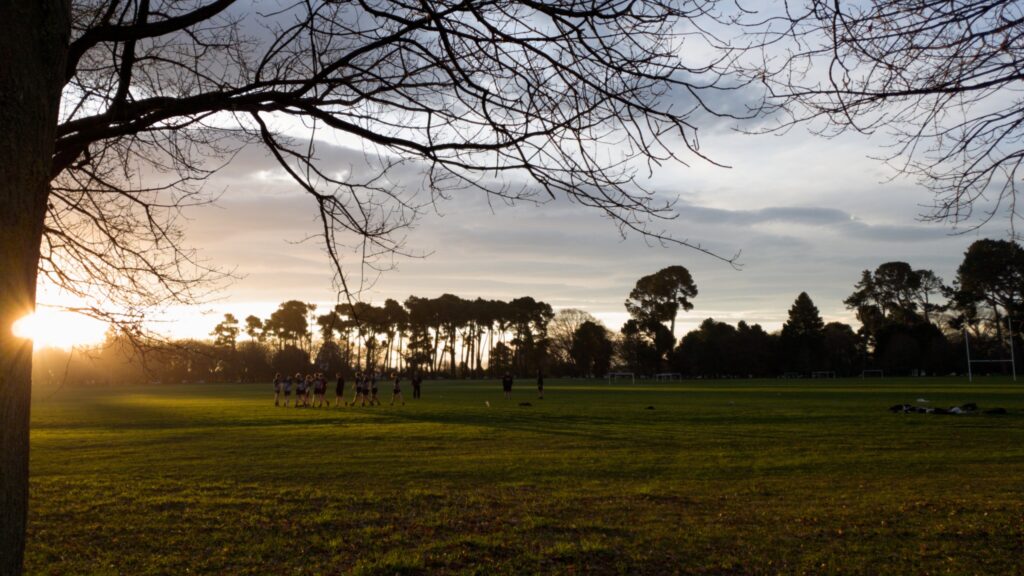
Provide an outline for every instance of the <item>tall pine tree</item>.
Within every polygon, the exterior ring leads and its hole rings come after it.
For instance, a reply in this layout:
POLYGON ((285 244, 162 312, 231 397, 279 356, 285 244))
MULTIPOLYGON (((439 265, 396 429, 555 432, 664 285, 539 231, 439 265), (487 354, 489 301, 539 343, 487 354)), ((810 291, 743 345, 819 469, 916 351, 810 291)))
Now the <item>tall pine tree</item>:
POLYGON ((790 309, 788 319, 782 328, 781 341, 786 371, 805 373, 824 367, 824 323, 817 308, 806 292, 801 292, 790 309))

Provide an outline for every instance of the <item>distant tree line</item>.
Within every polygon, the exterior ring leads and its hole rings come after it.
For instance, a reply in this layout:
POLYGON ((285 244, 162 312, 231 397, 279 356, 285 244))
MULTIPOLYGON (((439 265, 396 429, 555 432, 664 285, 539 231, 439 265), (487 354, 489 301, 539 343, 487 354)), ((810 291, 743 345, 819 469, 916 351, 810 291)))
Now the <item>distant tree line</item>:
MULTIPOLYGON (((690 272, 675 265, 639 279, 624 304, 631 317, 616 335, 589 313, 575 309, 553 310, 550 305, 527 296, 508 301, 464 298, 447 293, 435 298, 411 296, 402 303, 388 298, 380 307, 368 303, 340 304, 321 313, 316 305, 290 299, 266 318, 251 315, 241 320, 229 313, 212 329, 210 341, 178 340, 138 352, 128 335, 111 333, 105 346, 69 358, 67 351, 38 351, 37 382, 139 382, 266 381, 276 372, 417 371, 428 376, 455 378, 493 377, 506 372, 529 377, 540 371, 550 376, 601 377, 614 369, 647 376, 666 371, 699 378, 807 376, 815 372, 833 372, 838 376, 859 375, 865 370, 883 370, 886 375, 939 374, 965 371, 963 333, 969 334, 972 356, 983 360, 1008 357, 1008 335, 1019 345, 1024 322, 1024 253, 1015 242, 981 239, 970 246, 950 286, 933 272, 894 260, 864 271, 844 304, 855 313, 861 325, 857 330, 841 322, 825 323, 809 295, 803 291, 796 298, 780 331, 772 333, 742 320, 735 326, 709 318, 677 341, 673 332, 678 313, 692 310, 698 291, 690 272)), ((1004 370, 1005 366, 989 364, 978 371, 1004 370)))
MULTIPOLYGON (((1024 253, 1016 242, 986 239, 974 242, 966 252, 950 286, 931 270, 916 269, 906 262, 885 262, 873 270, 864 270, 844 304, 855 313, 862 326, 856 330, 841 322, 824 323, 810 296, 802 291, 797 297, 780 332, 771 333, 742 321, 734 326, 709 318, 675 344, 670 327, 679 309, 688 310, 697 291, 689 275, 670 268, 640 280, 625 305, 632 317, 623 327, 618 344, 619 359, 625 369, 640 374, 675 371, 689 377, 769 377, 781 375, 807 376, 817 372, 833 372, 838 376, 859 375, 865 370, 881 370, 887 375, 940 374, 966 371, 964 334, 969 339, 972 359, 1009 359, 1012 350, 1020 358, 1021 333, 1024 328, 1024 253)), ((1009 365, 995 363, 974 366, 976 372, 1008 371, 1009 365)))

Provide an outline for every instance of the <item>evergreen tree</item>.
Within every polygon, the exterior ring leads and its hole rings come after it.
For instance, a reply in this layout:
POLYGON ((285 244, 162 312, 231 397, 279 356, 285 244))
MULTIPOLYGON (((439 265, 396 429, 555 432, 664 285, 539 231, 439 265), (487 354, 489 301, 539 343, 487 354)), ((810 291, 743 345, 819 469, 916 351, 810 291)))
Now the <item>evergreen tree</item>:
POLYGON ((817 308, 806 292, 801 292, 790 309, 788 319, 782 329, 781 340, 786 370, 804 373, 814 370, 823 366, 825 362, 824 355, 824 323, 817 308))

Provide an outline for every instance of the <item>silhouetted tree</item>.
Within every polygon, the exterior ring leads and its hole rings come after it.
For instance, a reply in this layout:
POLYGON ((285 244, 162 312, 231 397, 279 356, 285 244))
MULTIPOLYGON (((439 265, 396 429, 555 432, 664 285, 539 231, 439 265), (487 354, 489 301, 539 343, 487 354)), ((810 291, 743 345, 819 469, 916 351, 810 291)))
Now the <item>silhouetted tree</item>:
POLYGON ((824 367, 824 339, 823 335, 824 323, 817 308, 806 292, 801 292, 796 299, 789 311, 787 320, 782 327, 780 342, 784 356, 786 369, 793 371, 804 373, 824 367))
POLYGON ((848 308, 855 309, 862 326, 861 331, 866 347, 870 351, 874 349, 878 333, 891 323, 909 327, 921 322, 929 323, 935 318, 935 314, 945 309, 945 305, 939 305, 935 300, 947 290, 939 277, 929 270, 914 270, 908 263, 895 261, 882 264, 873 271, 863 270, 861 279, 855 286, 855 291, 844 302, 848 308))
POLYGON ((309 309, 307 304, 297 300, 291 300, 281 304, 264 323, 264 330, 275 339, 279 348, 287 345, 300 346, 309 336, 309 324, 307 318, 309 309))
POLYGON ((742 375, 737 369, 736 328, 728 324, 708 318, 696 329, 683 336, 673 356, 673 364, 677 371, 690 376, 719 378, 742 375))
POLYGON ((982 239, 972 243, 965 253, 963 261, 958 268, 951 295, 958 317, 959 325, 970 323, 984 326, 985 330, 996 335, 998 340, 1004 340, 1006 317, 1011 317, 1015 321, 1014 334, 1020 334, 1024 316, 1024 251, 1018 243, 1003 240, 982 239))
POLYGON ((257 341, 250 341, 239 344, 237 358, 241 380, 245 382, 262 382, 269 381, 273 375, 273 371, 270 365, 270 350, 263 344, 257 341))
POLYGON ((235 349, 238 335, 240 331, 237 320, 234 315, 229 313, 224 315, 224 320, 216 325, 211 335, 215 337, 215 345, 235 349))
POLYGON ((266 337, 262 320, 258 317, 254 315, 248 315, 245 320, 245 331, 251 341, 256 341, 261 343, 265 341, 266 337))
POLYGON ((320 347, 314 361, 314 366, 315 370, 325 373, 329 379, 335 375, 334 374, 342 372, 345 368, 344 361, 340 348, 336 342, 332 341, 326 341, 320 347))
POLYGON ((849 376, 858 374, 863 370, 862 363, 865 353, 861 345, 862 340, 849 325, 838 322, 830 322, 824 326, 822 333, 822 339, 825 355, 825 366, 839 376, 849 376))
POLYGON ((548 367, 552 373, 563 370, 570 369, 574 363, 572 350, 576 339, 576 333, 584 323, 590 322, 596 325, 597 321, 589 312, 572 308, 566 308, 558 311, 551 320, 548 327, 549 351, 550 359, 553 365, 548 367))
POLYGON ((570 351, 570 356, 574 371, 574 375, 586 377, 600 376, 609 372, 614 351, 614 347, 609 332, 604 326, 597 322, 585 319, 574 331, 570 351))
POLYGON ((638 375, 652 374, 656 370, 661 358, 651 339, 648 335, 648 331, 644 330, 636 319, 629 319, 622 327, 620 331, 621 335, 616 352, 618 365, 638 375))
POLYGON ((514 365, 516 373, 523 376, 531 374, 544 367, 548 347, 547 332, 548 326, 554 315, 552 307, 547 303, 538 301, 531 297, 527 296, 511 300, 507 309, 510 313, 511 327, 514 333, 512 343, 514 347, 514 365))
POLYGON ((293 375, 299 372, 305 374, 310 371, 311 366, 309 356, 305 351, 292 344, 286 344, 272 355, 271 365, 274 370, 284 375, 293 375))
POLYGON ((748 325, 745 321, 741 321, 737 324, 735 336, 735 343, 732 349, 735 356, 732 360, 735 373, 742 376, 751 377, 765 377, 778 375, 780 369, 778 337, 768 333, 758 324, 748 325))
POLYGON ((939 329, 931 323, 919 322, 908 325, 893 323, 886 324, 878 333, 874 356, 877 365, 891 375, 913 375, 920 372, 933 374, 946 373, 953 368, 961 350, 952 350, 948 341, 939 329))
POLYGON ((662 323, 668 322, 670 333, 674 335, 675 320, 679 310, 688 311, 694 309, 690 299, 697 295, 697 288, 688 270, 681 266, 669 266, 653 274, 639 278, 624 305, 631 316, 643 323, 655 322, 662 323))

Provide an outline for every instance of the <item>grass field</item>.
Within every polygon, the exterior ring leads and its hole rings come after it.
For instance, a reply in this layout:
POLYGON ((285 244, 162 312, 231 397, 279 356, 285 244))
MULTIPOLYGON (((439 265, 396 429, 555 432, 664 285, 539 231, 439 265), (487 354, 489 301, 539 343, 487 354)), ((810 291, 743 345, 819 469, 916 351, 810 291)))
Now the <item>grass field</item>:
POLYGON ((522 383, 511 402, 503 401, 497 382, 425 383, 423 400, 361 409, 275 409, 266 384, 63 391, 51 400, 39 389, 33 409, 31 505, 27 571, 43 574, 1024 574, 1024 385, 1000 380, 900 380, 742 381, 623 384, 550 381, 542 402, 522 383), (1008 416, 892 415, 887 407, 923 397, 940 407, 966 402, 1008 408, 1008 416))

